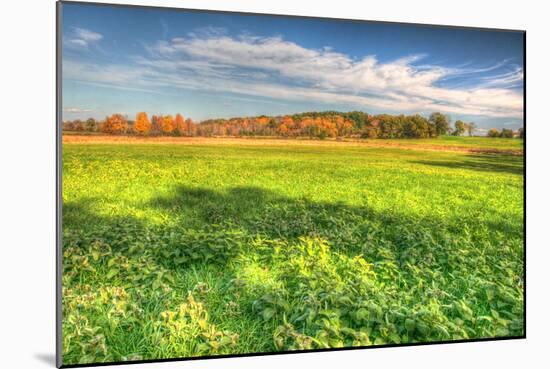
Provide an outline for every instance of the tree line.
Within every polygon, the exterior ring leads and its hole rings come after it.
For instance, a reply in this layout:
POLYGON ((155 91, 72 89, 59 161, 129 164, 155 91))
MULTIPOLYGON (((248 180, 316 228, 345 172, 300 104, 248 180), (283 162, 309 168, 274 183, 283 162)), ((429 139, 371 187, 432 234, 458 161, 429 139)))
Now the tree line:
MULTIPOLYGON (((461 136, 466 134, 472 136, 476 127, 475 123, 456 120, 452 126, 450 117, 436 111, 427 118, 421 115, 393 115, 387 114, 371 115, 361 111, 343 112, 325 111, 323 112, 309 112, 280 116, 271 116, 239 117, 227 119, 210 119, 197 123, 189 118, 185 119, 181 114, 171 115, 152 115, 150 119, 146 112, 138 112, 134 120, 129 120, 121 114, 114 114, 99 122, 90 117, 87 121, 77 120, 63 122, 63 131, 90 132, 99 132, 112 135, 130 134, 144 136, 265 136, 327 138, 347 137, 374 138, 428 138, 449 135, 461 136)), ((488 133, 488 137, 509 137, 509 130, 501 130, 491 129, 488 133)), ((513 131, 511 137, 515 136, 513 131)))
POLYGON ((524 128, 519 128, 515 133, 512 129, 508 129, 504 128, 501 130, 499 130, 495 128, 492 128, 487 131, 487 137, 498 138, 498 137, 503 138, 514 138, 512 137, 524 138, 524 128))

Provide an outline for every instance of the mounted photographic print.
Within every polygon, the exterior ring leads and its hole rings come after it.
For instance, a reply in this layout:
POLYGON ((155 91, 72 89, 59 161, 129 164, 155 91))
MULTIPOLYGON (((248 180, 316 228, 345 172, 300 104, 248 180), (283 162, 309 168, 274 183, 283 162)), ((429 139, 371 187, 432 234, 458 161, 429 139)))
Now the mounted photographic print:
POLYGON ((65 367, 111 363, 157 361, 504 339, 525 337, 525 178, 524 31, 473 28, 62 1, 58 7, 58 365, 65 367))

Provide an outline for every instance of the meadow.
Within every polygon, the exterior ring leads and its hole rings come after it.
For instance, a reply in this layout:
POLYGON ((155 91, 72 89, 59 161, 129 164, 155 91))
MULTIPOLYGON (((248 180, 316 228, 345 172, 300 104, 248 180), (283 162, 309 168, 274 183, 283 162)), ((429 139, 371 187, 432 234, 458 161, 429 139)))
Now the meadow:
POLYGON ((424 140, 371 140, 367 143, 353 142, 214 138, 159 140, 70 136, 63 145, 63 363, 67 364, 327 348, 522 336, 524 332, 523 140, 456 137, 424 140))

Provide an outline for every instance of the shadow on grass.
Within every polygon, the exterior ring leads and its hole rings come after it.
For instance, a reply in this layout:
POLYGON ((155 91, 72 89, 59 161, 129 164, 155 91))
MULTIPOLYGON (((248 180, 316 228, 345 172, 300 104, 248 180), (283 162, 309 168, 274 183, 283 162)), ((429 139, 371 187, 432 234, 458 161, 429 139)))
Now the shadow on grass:
MULTIPOLYGON (((292 198, 281 196, 272 191, 256 187, 235 187, 224 191, 178 186, 170 196, 155 198, 145 206, 166 214, 169 220, 163 225, 149 224, 146 219, 140 219, 130 216, 107 216, 99 214, 95 209, 96 199, 86 199, 79 202, 63 204, 63 225, 66 237, 64 244, 70 243, 74 246, 84 246, 92 240, 105 240, 116 250, 123 250, 136 243, 163 246, 166 250, 179 249, 174 255, 184 255, 198 263, 204 261, 225 263, 235 255, 239 244, 244 244, 256 237, 294 242, 301 237, 317 237, 325 239, 333 245, 334 249, 345 254, 354 255, 365 252, 365 247, 372 248, 388 244, 397 251, 453 238, 463 240, 465 236, 472 242, 497 239, 497 233, 504 234, 508 237, 521 239, 524 230, 521 217, 500 217, 481 218, 412 216, 397 212, 380 212, 366 206, 353 206, 343 203, 314 202, 306 198, 292 198), (211 250, 204 254, 203 249, 211 246, 211 250)), ((165 257, 170 258, 172 254, 165 252, 165 257)))
POLYGON ((477 217, 467 218, 457 216, 444 219, 427 216, 408 215, 395 211, 377 211, 367 206, 353 206, 340 202, 317 202, 304 198, 292 198, 281 196, 272 191, 256 187, 234 187, 225 191, 179 186, 172 196, 155 198, 149 205, 180 218, 176 222, 187 225, 190 218, 195 220, 194 226, 214 225, 241 230, 250 235, 260 235, 273 239, 294 240, 302 236, 319 237, 325 238, 342 250, 361 246, 376 234, 392 243, 417 243, 424 238, 426 233, 443 236, 464 234, 465 227, 474 230, 484 228, 492 233, 501 232, 520 237, 523 231, 522 220, 518 218, 485 220, 477 217))
POLYGON ((524 170, 523 161, 523 156, 505 155, 486 154, 482 155, 466 155, 463 160, 428 160, 414 161, 412 163, 440 167, 450 169, 460 169, 485 172, 494 173, 505 173, 517 175, 522 175, 524 170))

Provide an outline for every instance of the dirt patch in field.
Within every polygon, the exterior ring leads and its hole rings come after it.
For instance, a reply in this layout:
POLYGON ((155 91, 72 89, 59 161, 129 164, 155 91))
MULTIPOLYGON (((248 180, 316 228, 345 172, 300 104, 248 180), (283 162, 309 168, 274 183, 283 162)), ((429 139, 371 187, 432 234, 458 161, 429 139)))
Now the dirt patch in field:
POLYGON ((342 140, 320 140, 303 138, 297 139, 272 138, 224 137, 148 137, 126 136, 91 135, 63 135, 62 142, 68 144, 169 144, 192 145, 223 145, 272 146, 303 145, 304 146, 345 146, 372 147, 389 148, 413 150, 445 151, 471 153, 502 154, 521 156, 523 155, 523 149, 508 149, 488 148, 461 146, 437 145, 426 143, 413 144, 396 141, 391 143, 386 141, 346 139, 342 140))

